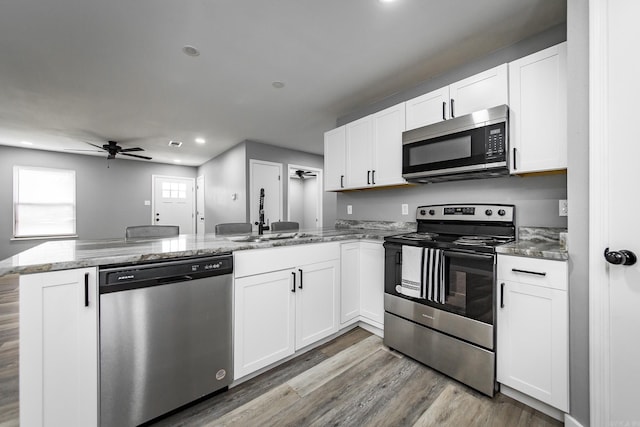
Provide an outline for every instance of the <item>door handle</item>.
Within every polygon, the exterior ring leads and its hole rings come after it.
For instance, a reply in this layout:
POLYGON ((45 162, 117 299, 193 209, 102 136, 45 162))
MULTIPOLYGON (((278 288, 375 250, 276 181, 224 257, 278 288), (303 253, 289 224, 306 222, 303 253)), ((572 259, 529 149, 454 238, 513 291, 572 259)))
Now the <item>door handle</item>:
POLYGON ((444 100, 442 103, 442 119, 445 120, 446 120, 446 103, 444 100))
POLYGON ((450 99, 450 112, 451 118, 455 118, 454 109, 454 98, 450 99))
POLYGON ((513 149, 513 169, 516 170, 517 170, 517 165, 516 161, 517 149, 515 146, 513 149))
POLYGON ((375 170, 372 170, 372 184, 375 185, 375 170))
POLYGON ((367 184, 370 185, 371 183, 370 184, 370 179, 371 171, 369 171, 371 170, 367 171, 367 184))
POLYGON ((84 282, 84 306, 87 307, 89 306, 89 273, 85 273, 84 282))
POLYGON ((613 251, 609 251, 609 248, 607 247, 604 252, 604 256, 607 262, 611 264, 618 265, 624 265, 628 266, 633 265, 637 262, 637 258, 635 254, 631 251, 627 250, 613 251))
POLYGON ((300 274, 300 282, 299 289, 303 289, 303 273, 302 269, 298 269, 298 270, 300 274))
POLYGON ((295 293, 296 291, 296 274, 295 272, 291 272, 291 273, 293 277, 293 285, 291 291, 291 292, 295 293))
POLYGON ((504 308, 504 292, 505 282, 501 283, 500 296, 500 307, 503 308, 504 308))
POLYGON ((341 188, 344 188, 344 175, 341 175, 340 180, 340 184, 341 188))

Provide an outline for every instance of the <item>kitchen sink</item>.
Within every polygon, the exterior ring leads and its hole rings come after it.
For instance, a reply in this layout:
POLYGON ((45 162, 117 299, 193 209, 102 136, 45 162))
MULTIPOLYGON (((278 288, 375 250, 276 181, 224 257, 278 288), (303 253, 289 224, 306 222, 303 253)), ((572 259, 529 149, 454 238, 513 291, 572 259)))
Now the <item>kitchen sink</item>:
POLYGON ((274 234, 258 235, 254 235, 232 236, 226 237, 226 239, 235 242, 266 242, 276 240, 296 239, 308 237, 312 237, 316 236, 315 234, 305 233, 299 233, 282 233, 274 234))

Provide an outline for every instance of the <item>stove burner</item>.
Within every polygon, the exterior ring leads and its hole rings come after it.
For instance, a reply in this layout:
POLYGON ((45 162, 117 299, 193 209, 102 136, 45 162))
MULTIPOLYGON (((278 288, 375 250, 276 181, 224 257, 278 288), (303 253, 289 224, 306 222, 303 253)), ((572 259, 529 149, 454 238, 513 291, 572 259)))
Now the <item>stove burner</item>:
POLYGON ((418 233, 414 233, 403 235, 401 237, 406 239, 413 240, 426 241, 430 241, 434 240, 434 238, 438 237, 438 233, 420 232, 416 232, 418 233))

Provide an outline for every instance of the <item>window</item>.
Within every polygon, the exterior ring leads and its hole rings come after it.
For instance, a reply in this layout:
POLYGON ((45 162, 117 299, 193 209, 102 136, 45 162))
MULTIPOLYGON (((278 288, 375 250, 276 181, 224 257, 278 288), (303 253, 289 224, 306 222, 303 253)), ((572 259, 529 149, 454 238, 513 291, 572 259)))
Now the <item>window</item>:
POLYGON ((182 199, 186 198, 186 183, 166 182, 162 182, 162 198, 182 199))
POLYGON ((75 171, 69 170, 36 167, 14 166, 14 238, 65 236, 76 235, 76 196, 75 171))

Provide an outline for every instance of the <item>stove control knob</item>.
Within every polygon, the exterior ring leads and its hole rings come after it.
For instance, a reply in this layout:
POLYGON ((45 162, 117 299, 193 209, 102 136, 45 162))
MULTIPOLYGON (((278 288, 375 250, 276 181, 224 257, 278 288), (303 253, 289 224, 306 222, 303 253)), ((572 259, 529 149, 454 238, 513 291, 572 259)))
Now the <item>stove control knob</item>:
POLYGON ((424 210, 420 210, 420 215, 424 215, 422 216, 426 215, 426 210, 422 209, 424 210))
POLYGON ((506 212, 504 209, 500 209, 498 212, 498 215, 503 216, 507 213, 506 212))
POLYGON ((493 213, 494 212, 490 209, 487 209, 485 212, 485 213, 487 216, 491 216, 493 213))
POLYGON ((429 214, 433 216, 434 214, 435 216, 435 210, 431 209, 430 211, 429 209, 429 214))

